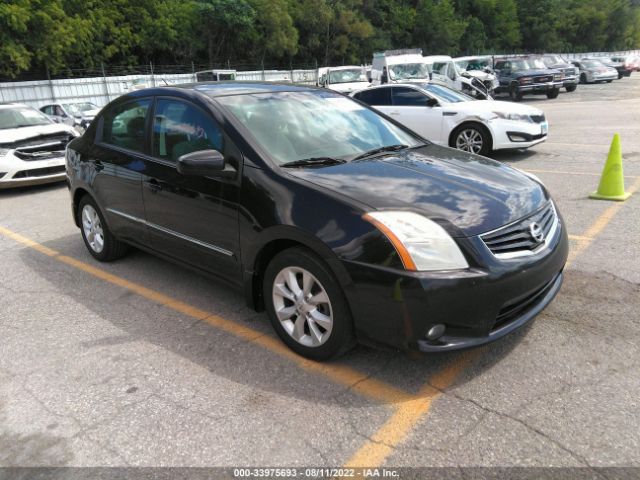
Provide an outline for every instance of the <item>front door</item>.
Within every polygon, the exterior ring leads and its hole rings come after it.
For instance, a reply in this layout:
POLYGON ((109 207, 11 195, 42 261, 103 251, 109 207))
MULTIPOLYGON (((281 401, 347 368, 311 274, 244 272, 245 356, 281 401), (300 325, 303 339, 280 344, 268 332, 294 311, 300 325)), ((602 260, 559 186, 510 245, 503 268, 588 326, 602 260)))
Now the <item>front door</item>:
POLYGON ((443 120, 442 109, 439 105, 429 106, 430 97, 418 90, 410 87, 399 86, 391 88, 392 106, 387 108, 385 112, 409 128, 425 138, 435 143, 442 144, 446 144, 446 140, 441 139, 442 131, 442 122, 443 120))
POLYGON ((162 253, 181 260, 235 282, 240 282, 238 219, 238 208, 241 155, 208 112, 185 100, 167 97, 156 99, 151 137, 151 157, 146 161, 145 176, 142 189, 148 228, 152 247, 162 253), (235 168, 235 175, 218 178, 185 175, 178 173, 176 168, 179 157, 188 153, 209 149, 217 150, 224 154, 227 162, 235 168))

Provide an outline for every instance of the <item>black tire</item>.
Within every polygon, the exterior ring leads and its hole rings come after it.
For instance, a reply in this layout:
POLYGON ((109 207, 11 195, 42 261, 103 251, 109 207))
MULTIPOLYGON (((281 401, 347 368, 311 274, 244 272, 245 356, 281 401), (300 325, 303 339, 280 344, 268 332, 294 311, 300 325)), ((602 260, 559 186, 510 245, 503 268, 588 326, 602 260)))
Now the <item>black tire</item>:
POLYGON ((613 80, 607 80, 606 83, 612 83, 613 80))
POLYGON ((618 79, 622 79, 623 77, 623 76, 620 72, 618 75, 618 79))
POLYGON ((554 88, 556 89, 551 90, 546 93, 547 98, 550 99, 554 99, 558 97, 560 90, 559 88, 554 88))
POLYGON ((518 85, 514 84, 511 84, 509 90, 509 95, 512 101, 519 102, 522 100, 523 96, 522 92, 519 89, 518 85))
POLYGON ((482 148, 477 152, 470 152, 487 157, 491 152, 492 148, 492 139, 491 134, 485 126, 475 123, 466 123, 459 126, 452 132, 449 143, 450 147, 466 151, 458 147, 457 142, 458 138, 463 131, 469 130, 473 130, 479 133, 482 138, 482 148))
POLYGON ((110 231, 101 212, 96 203, 89 195, 84 195, 79 203, 77 213, 82 237, 89 253, 96 259, 102 262, 108 262, 116 260, 124 256, 128 250, 128 245, 116 239, 110 231), (100 224, 102 228, 103 248, 99 251, 92 247, 85 231, 84 224, 83 213, 86 206, 91 206, 99 218, 100 224))
POLYGON ((565 87, 566 91, 568 92, 572 92, 576 91, 577 87, 577 85, 573 84, 575 85, 570 85, 565 87))
MULTIPOLYGON (((291 349, 302 356, 315 360, 322 361, 337 357, 345 353, 356 344, 351 313, 343 292, 338 282, 324 261, 307 249, 300 247, 294 247, 278 253, 268 265, 263 276, 263 296, 265 305, 271 324, 282 341, 291 349), (326 340, 318 346, 308 346, 301 343, 288 333, 276 313, 273 295, 275 281, 279 273, 288 268, 304 269, 315 277, 328 296, 332 315, 332 327, 326 340)), ((311 337, 309 322, 307 321, 304 328, 307 335, 311 337)), ((290 319, 299 318, 297 310, 290 319)))
POLYGON ((587 78, 585 73, 582 73, 580 76, 580 83, 585 84, 587 84, 587 78))

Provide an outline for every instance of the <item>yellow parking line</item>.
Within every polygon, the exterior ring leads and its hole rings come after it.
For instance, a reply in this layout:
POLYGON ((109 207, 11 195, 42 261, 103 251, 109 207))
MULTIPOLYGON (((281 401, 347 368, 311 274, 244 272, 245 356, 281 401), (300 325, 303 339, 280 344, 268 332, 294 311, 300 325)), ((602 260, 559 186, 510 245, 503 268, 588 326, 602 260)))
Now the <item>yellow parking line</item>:
POLYGON ((462 353, 460 358, 441 371, 434 375, 420 390, 416 398, 402 403, 397 407, 396 411, 349 460, 345 463, 345 467, 353 468, 364 467, 375 467, 381 465, 393 451, 396 445, 403 441, 424 414, 428 412, 434 400, 440 396, 444 390, 452 385, 461 372, 478 355, 479 350, 462 353))
POLYGON ((568 236, 569 240, 585 241, 590 240, 592 239, 589 237, 579 235, 575 235, 569 234, 568 236))
MULTIPOLYGON (((611 221, 624 205, 625 202, 615 202, 608 207, 581 236, 583 239, 579 241, 577 245, 570 251, 567 263, 567 267, 571 265, 580 254, 590 246, 593 241, 611 221)), ((638 178, 627 191, 634 193, 640 189, 640 178, 638 178)))
MULTIPOLYGON (((396 411, 344 465, 348 467, 378 467, 383 464, 396 447, 403 441, 423 416, 428 413, 434 401, 445 389, 450 387, 459 375, 482 349, 477 349, 465 355, 430 379, 420 390, 416 398, 403 403, 398 406, 396 411)), ((623 206, 624 202, 617 202, 607 208, 583 234, 572 236, 579 241, 578 248, 571 252, 566 267, 597 237, 623 206)), ((640 178, 629 189, 632 193, 640 189, 640 178)))
POLYGON ((179 313, 205 322, 227 333, 264 348, 292 361, 304 370, 324 376, 336 383, 349 387, 352 391, 385 404, 404 402, 415 399, 415 395, 381 381, 371 378, 366 374, 344 365, 315 362, 299 356, 275 338, 193 306, 154 290, 148 288, 71 257, 61 254, 57 251, 44 246, 22 235, 0 226, 0 234, 74 268, 82 271, 99 279, 127 290, 179 313))
MULTIPOLYGON (((558 174, 590 176, 594 176, 598 177, 601 176, 601 173, 589 172, 565 171, 552 170, 534 169, 524 169, 524 171, 532 173, 541 173, 558 174)), ((640 176, 636 175, 625 175, 626 178, 640 178, 640 176)))

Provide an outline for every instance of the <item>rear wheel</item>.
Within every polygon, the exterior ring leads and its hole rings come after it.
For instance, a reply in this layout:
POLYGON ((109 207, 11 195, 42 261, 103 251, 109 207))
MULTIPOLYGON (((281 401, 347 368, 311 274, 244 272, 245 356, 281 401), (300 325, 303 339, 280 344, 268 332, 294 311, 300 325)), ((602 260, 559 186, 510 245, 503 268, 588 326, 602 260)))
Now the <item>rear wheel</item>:
POLYGON ((580 76, 580 83, 584 84, 588 83, 587 80, 586 74, 584 73, 583 72, 580 76))
POLYGON ((547 92, 546 95, 548 99, 554 99, 558 97, 560 90, 561 89, 557 88, 547 92))
POLYGON ((263 294, 267 311, 273 327, 280 338, 287 346, 300 355, 316 360, 326 360, 343 354, 355 344, 351 314, 341 288, 331 272, 323 261, 311 252, 303 248, 295 247, 284 251, 275 256, 266 269, 263 284, 263 294))
POLYGON ((450 146, 460 150, 485 156, 491 152, 492 142, 491 136, 487 129, 483 126, 475 124, 465 124, 457 128, 452 135, 450 146))
POLYGON ((518 102, 522 100, 523 96, 522 92, 520 90, 518 85, 514 84, 510 85, 509 94, 511 100, 518 102))
POLYGON ((94 201, 89 195, 85 195, 81 200, 79 204, 78 211, 82 236, 86 246, 92 256, 100 261, 106 262, 115 260, 125 255, 128 249, 127 245, 116 239, 110 231, 99 209, 94 201))

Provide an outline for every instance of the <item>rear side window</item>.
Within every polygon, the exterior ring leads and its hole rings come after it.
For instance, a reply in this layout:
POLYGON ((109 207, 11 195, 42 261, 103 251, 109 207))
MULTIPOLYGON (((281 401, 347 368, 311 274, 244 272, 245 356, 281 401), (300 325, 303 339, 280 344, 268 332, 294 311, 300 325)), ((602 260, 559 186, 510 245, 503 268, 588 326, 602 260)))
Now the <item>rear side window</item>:
POLYGON ((150 99, 142 99, 135 101, 129 102, 123 105, 118 105, 105 112, 103 119, 102 142, 107 144, 116 146, 139 152, 144 152, 146 118, 150 104, 150 99))
POLYGON ((213 149, 214 150, 223 151, 223 137, 222 132, 213 119, 202 110, 188 103, 179 100, 169 99, 159 99, 156 105, 153 127, 153 155, 160 158, 176 162, 180 156, 197 151, 213 149))
POLYGON ((406 87, 392 87, 392 93, 393 105, 398 106, 409 106, 426 107, 427 105, 428 97, 422 93, 414 89, 406 87))
POLYGON ((354 95, 354 99, 355 98, 369 105, 376 106, 387 106, 391 105, 391 96, 389 88, 377 88, 375 89, 365 90, 354 95))

